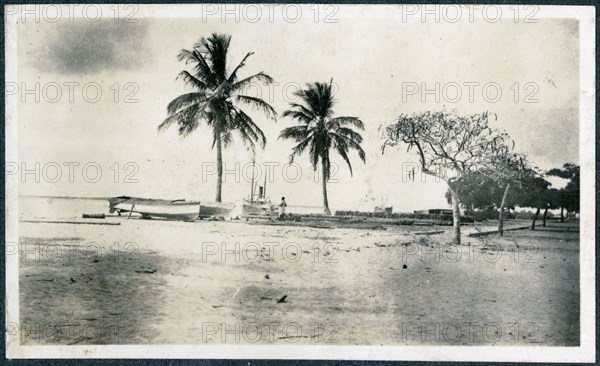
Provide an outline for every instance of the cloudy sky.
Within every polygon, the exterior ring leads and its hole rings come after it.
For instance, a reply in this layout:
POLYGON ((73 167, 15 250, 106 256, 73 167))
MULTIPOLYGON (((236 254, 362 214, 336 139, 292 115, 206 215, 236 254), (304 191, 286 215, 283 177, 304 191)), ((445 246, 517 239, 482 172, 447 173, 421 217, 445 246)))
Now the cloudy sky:
MULTIPOLYGON (((240 76, 248 76, 262 70, 278 83, 271 88, 259 85, 247 93, 263 97, 281 114, 293 99, 292 92, 308 82, 334 80, 336 93, 335 115, 357 116, 365 122, 366 165, 353 155, 353 178, 341 159, 333 159, 340 166, 328 188, 331 209, 371 209, 383 199, 400 211, 446 206, 444 184, 431 179, 406 181, 406 171, 417 158, 402 148, 381 154, 378 128, 404 113, 446 110, 461 113, 495 112, 498 117, 493 126, 507 131, 515 141, 517 150, 525 153, 542 169, 556 168, 567 162, 579 163, 579 26, 575 19, 538 19, 537 23, 516 22, 511 18, 494 23, 465 17, 457 22, 423 20, 418 16, 404 18, 398 7, 339 7, 328 23, 323 8, 315 20, 315 12, 304 6, 301 18, 295 23, 286 20, 276 7, 271 20, 265 15, 255 23, 234 15, 222 20, 222 12, 208 17, 201 10, 185 17, 147 17, 148 11, 134 23, 115 22, 112 17, 95 22, 65 19, 55 22, 20 22, 17 28, 18 99, 18 159, 29 168, 36 162, 49 167, 46 173, 53 178, 53 162, 63 166, 62 177, 56 182, 26 180, 19 187, 21 195, 115 196, 123 194, 159 198, 214 199, 216 177, 202 171, 216 160, 208 128, 202 127, 185 139, 178 138, 175 130, 157 133, 157 126, 166 116, 166 105, 175 97, 190 90, 175 76, 187 66, 177 60, 177 53, 214 32, 232 35, 228 63, 233 68, 249 50, 255 52, 240 76), (95 184, 84 180, 81 166, 91 163, 102 168, 102 176, 95 184), (68 162, 75 162, 73 182, 68 181, 68 162), (423 89, 434 90, 438 82, 440 94, 422 94, 423 89), (21 92, 34 89, 37 82, 39 97, 21 92), (420 90, 409 96, 406 88, 416 86, 420 90), (474 85, 471 97, 468 85, 474 85)), ((276 139, 281 129, 295 124, 291 119, 280 117, 275 123, 257 114, 252 114, 267 136, 267 147, 256 154, 258 165, 273 164, 273 182, 268 184, 268 194, 274 198, 285 195, 291 204, 321 205, 321 190, 305 156, 295 160, 301 170, 299 178, 295 168, 284 170, 292 143, 276 139)), ((224 201, 236 201, 249 193, 248 171, 242 168, 251 161, 251 155, 240 142, 224 151, 226 174, 223 192, 224 201)), ((94 170, 87 170, 88 178, 94 178, 94 170)))

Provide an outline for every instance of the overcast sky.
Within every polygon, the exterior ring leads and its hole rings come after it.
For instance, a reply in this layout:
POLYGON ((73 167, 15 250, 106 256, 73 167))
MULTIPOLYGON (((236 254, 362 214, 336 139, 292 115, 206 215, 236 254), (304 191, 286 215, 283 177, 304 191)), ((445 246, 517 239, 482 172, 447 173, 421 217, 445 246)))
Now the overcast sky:
MULTIPOLYGON (((442 182, 403 179, 403 167, 418 160, 404 149, 380 151, 379 125, 390 123, 401 113, 447 110, 462 113, 495 112, 498 118, 493 127, 508 131, 517 148, 543 169, 558 167, 567 162, 579 163, 578 117, 579 85, 579 30, 577 20, 538 19, 538 23, 470 21, 466 18, 456 23, 425 21, 416 16, 405 21, 397 7, 341 7, 334 17, 338 23, 315 22, 314 13, 305 12, 297 23, 285 21, 276 10, 274 19, 261 19, 255 23, 215 18, 137 18, 137 23, 115 22, 111 19, 94 23, 81 21, 25 22, 18 25, 18 83, 31 89, 37 81, 46 92, 36 104, 33 95, 19 95, 27 100, 19 105, 19 160, 28 164, 79 162, 72 184, 68 179, 68 168, 63 166, 63 177, 57 182, 32 183, 31 178, 19 186, 21 195, 117 196, 123 194, 158 198, 215 199, 216 176, 210 175, 202 182, 202 166, 216 161, 209 131, 204 125, 184 140, 178 137, 175 129, 159 134, 156 127, 166 116, 166 106, 175 97, 190 90, 175 76, 187 66, 177 60, 177 53, 214 32, 232 35, 228 64, 233 68, 249 50, 255 52, 239 76, 243 77, 262 71, 272 76, 278 85, 250 89, 247 94, 263 96, 282 115, 298 85, 332 79, 336 86, 335 115, 356 116, 365 122, 366 165, 353 153, 353 178, 340 158, 333 158, 340 168, 329 185, 329 200, 331 208, 371 210, 383 197, 397 212, 447 206, 444 196, 446 188, 442 182), (407 85, 435 89, 435 83, 460 86, 462 95, 457 97, 455 87, 447 86, 437 102, 433 94, 406 95, 407 85), (81 166, 92 161, 102 167, 102 178, 94 184, 82 179, 81 166), (497 82, 503 92, 498 102, 492 102, 496 89, 488 89, 488 101, 484 98, 482 86, 497 82), (70 102, 66 83, 77 83, 70 102), (473 102, 469 100, 469 83, 480 83, 474 87, 473 102), (58 97, 50 83, 61 85, 62 97, 58 97), (130 171, 137 183, 122 182, 130 171), (118 183, 114 182, 115 163, 119 163, 118 183), (139 170, 123 167, 128 162, 134 162, 139 170), (102 95, 96 98, 94 85, 99 84, 102 95), (89 84, 85 97, 98 102, 86 101, 81 89, 89 84)), ((267 147, 256 155, 257 163, 278 163, 267 192, 274 199, 285 195, 290 204, 321 205, 321 184, 316 183, 306 155, 295 160, 303 170, 297 183, 295 169, 283 170, 293 143, 276 139, 281 129, 295 124, 291 119, 280 117, 276 123, 254 113, 255 120, 267 135, 267 147)), ((233 171, 224 178, 223 201, 236 201, 249 193, 250 185, 244 178, 242 168, 252 157, 240 142, 224 151, 225 168, 233 171), (235 174, 235 162, 241 165, 235 174)))

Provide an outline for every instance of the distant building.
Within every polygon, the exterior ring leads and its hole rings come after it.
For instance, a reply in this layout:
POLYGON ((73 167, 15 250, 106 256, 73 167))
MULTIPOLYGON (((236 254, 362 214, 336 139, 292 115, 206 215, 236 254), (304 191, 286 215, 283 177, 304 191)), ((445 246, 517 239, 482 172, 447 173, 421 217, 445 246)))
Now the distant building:
POLYGON ((451 209, 430 209, 426 210, 415 210, 414 213, 418 215, 440 215, 444 216, 449 215, 450 217, 453 213, 451 209))
POLYGON ((374 213, 382 213, 387 215, 391 215, 393 212, 393 207, 392 205, 388 206, 388 199, 382 195, 380 200, 380 204, 374 208, 374 213))
POLYGON ((391 215, 393 212, 393 206, 388 206, 390 207, 375 207, 374 209, 374 213, 383 213, 387 215, 391 215))

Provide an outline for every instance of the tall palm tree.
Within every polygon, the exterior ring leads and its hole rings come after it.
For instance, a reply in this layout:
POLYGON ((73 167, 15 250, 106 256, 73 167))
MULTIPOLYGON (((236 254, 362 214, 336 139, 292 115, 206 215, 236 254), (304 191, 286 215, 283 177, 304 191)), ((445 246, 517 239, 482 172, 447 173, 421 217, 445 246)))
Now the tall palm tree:
POLYGON ((264 148, 266 141, 265 135, 248 114, 238 106, 244 104, 261 110, 269 118, 275 120, 277 115, 273 107, 260 98, 244 95, 243 91, 251 82, 263 82, 267 85, 273 82, 271 77, 261 72, 243 79, 238 79, 238 73, 245 65, 246 61, 254 52, 249 52, 235 68, 228 74, 227 55, 231 36, 213 33, 209 38, 201 38, 199 42, 195 44, 191 50, 183 49, 178 56, 179 61, 194 65, 192 74, 186 70, 180 72, 178 76, 187 84, 193 87, 196 91, 181 95, 170 102, 167 108, 168 116, 158 127, 159 132, 174 124, 178 125, 179 136, 186 137, 198 127, 202 120, 212 129, 212 147, 217 149, 217 180, 216 201, 221 203, 222 179, 222 148, 228 146, 233 141, 233 132, 237 133, 253 151, 257 143, 264 148))
POLYGON ((365 163, 365 153, 361 146, 362 136, 351 128, 353 126, 360 130, 364 130, 363 122, 356 117, 334 117, 333 106, 335 102, 332 93, 332 80, 328 83, 321 83, 317 82, 307 85, 307 89, 295 92, 301 103, 290 103, 291 109, 284 112, 283 116, 290 116, 300 122, 298 126, 288 127, 281 131, 279 139, 291 139, 298 143, 292 150, 291 158, 302 153, 307 149, 313 169, 317 169, 318 164, 321 164, 322 174, 322 183, 324 214, 331 215, 327 195, 327 182, 330 177, 330 150, 335 151, 347 162, 352 176, 352 168, 348 154, 350 149, 356 149, 360 158, 365 163))

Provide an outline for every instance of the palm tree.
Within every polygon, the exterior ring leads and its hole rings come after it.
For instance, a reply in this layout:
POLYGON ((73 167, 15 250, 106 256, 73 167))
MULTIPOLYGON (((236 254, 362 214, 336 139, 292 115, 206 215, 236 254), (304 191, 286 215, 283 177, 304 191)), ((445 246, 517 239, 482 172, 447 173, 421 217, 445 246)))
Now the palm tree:
POLYGON ((364 130, 363 122, 356 117, 335 117, 332 108, 335 102, 332 93, 332 80, 328 83, 318 83, 308 84, 307 89, 294 92, 302 103, 290 103, 291 109, 284 112, 283 116, 290 116, 300 122, 298 126, 288 127, 281 131, 279 139, 291 139, 298 143, 292 150, 291 158, 302 153, 308 148, 311 165, 316 170, 319 163, 321 164, 322 174, 322 183, 324 214, 331 215, 327 195, 327 182, 330 177, 330 150, 336 151, 347 163, 352 176, 352 168, 348 154, 350 149, 356 149, 360 158, 365 163, 365 153, 360 145, 363 137, 349 126, 364 130))
POLYGON ((185 60, 186 65, 190 63, 194 65, 193 72, 181 71, 178 76, 187 84, 193 87, 196 91, 181 95, 170 102, 167 108, 168 116, 158 127, 159 132, 174 124, 178 125, 178 132, 181 137, 186 137, 198 127, 202 120, 212 129, 212 147, 217 149, 217 180, 216 201, 221 203, 222 179, 222 148, 228 146, 233 141, 233 132, 237 133, 245 144, 254 150, 256 143, 264 148, 266 141, 265 135, 248 114, 241 109, 239 104, 249 105, 263 111, 268 118, 275 120, 277 115, 273 107, 260 98, 249 96, 243 94, 244 88, 253 82, 263 82, 267 85, 273 82, 271 77, 261 72, 243 79, 238 79, 238 73, 244 66, 247 60, 254 52, 249 52, 235 68, 229 74, 227 66, 227 55, 231 36, 213 33, 208 39, 202 38, 191 50, 183 49, 178 56, 180 62, 185 60))

